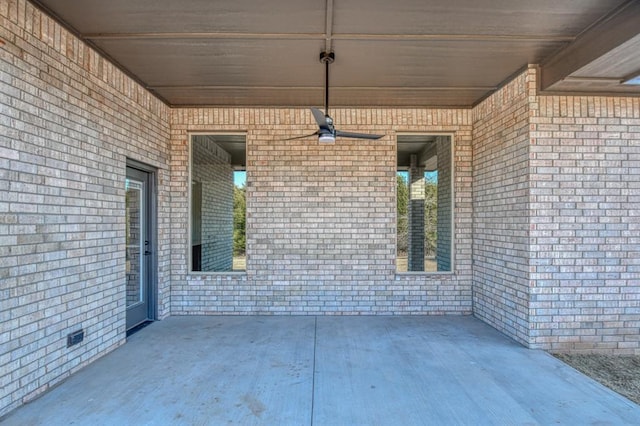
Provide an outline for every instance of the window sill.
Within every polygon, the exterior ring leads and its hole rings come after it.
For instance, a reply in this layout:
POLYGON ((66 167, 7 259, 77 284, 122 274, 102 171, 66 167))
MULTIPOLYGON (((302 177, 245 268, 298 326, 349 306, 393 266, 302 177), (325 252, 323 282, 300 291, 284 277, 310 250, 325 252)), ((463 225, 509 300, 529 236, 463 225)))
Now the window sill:
POLYGON ((190 276, 228 276, 226 275, 233 276, 242 276, 247 274, 246 270, 244 271, 189 271, 188 274, 190 276))
POLYGON ((395 271, 396 278, 403 277, 422 276, 429 277, 450 276, 454 275, 454 271, 402 271, 404 272, 395 271))

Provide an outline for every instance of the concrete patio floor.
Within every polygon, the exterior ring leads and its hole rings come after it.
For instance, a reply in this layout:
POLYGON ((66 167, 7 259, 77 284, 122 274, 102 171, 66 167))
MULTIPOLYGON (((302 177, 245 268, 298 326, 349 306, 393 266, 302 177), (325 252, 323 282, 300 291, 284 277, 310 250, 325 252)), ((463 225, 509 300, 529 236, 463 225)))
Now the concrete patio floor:
POLYGON ((43 396, 9 414, 2 425, 220 425, 224 424, 305 425, 533 425, 640 424, 640 407, 562 363, 545 352, 526 349, 473 317, 174 317, 152 324, 130 337, 128 343, 85 368, 43 396))

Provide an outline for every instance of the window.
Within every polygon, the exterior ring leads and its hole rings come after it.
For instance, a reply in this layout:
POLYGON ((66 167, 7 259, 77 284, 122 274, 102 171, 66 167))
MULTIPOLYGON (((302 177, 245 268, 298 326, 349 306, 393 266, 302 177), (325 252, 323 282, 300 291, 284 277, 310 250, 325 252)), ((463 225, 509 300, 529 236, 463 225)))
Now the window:
POLYGON ((452 271, 452 238, 453 234, 452 207, 453 194, 452 175, 452 147, 451 136, 433 135, 397 135, 397 250, 396 267, 398 272, 445 272, 452 271))
POLYGON ((246 168, 246 138, 244 134, 231 134, 219 135, 192 135, 191 140, 191 178, 190 193, 191 197, 190 216, 191 232, 190 239, 192 271, 217 272, 244 271, 245 267, 246 168))

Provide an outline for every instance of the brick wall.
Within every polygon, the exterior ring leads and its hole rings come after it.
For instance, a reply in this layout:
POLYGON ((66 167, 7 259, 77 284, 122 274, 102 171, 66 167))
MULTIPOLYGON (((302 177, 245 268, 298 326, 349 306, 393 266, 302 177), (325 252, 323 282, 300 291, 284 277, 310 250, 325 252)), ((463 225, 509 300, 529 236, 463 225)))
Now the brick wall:
POLYGON ((258 313, 306 314, 323 313, 332 314, 471 313, 471 141, 470 110, 411 110, 341 109, 332 112, 340 129, 386 134, 380 141, 340 139, 333 145, 321 145, 313 138, 289 141, 283 139, 313 131, 315 125, 309 109, 192 109, 172 109, 171 163, 172 215, 172 276, 171 310, 173 314, 258 313), (451 132, 455 144, 456 234, 457 261, 454 275, 395 274, 395 184, 396 180, 395 131, 451 132), (188 135, 189 131, 198 132, 247 131, 247 273, 208 274, 188 273, 187 193, 188 173, 188 135))
POLYGON ((474 314, 527 346, 555 351, 578 351, 629 354, 640 354, 640 245, 638 240, 640 199, 640 98, 538 96, 536 92, 536 68, 531 68, 509 83, 474 109, 474 193, 474 268, 474 314))
POLYGON ((437 221, 437 238, 436 255, 437 271, 451 271, 452 265, 452 241, 453 236, 452 221, 452 199, 451 195, 452 187, 452 170, 450 166, 451 162, 451 141, 449 137, 439 136, 436 141, 436 147, 438 166, 437 199, 438 200, 437 221))
POLYGON ((538 98, 531 105, 531 212, 531 298, 532 346, 559 351, 590 351, 640 354, 640 98, 625 98, 552 96, 538 98))
POLYGON ((530 85, 535 83, 534 69, 520 75, 476 107, 473 111, 473 194, 474 314, 525 345, 529 343, 529 260, 530 256, 529 237, 529 108, 530 85))
POLYGON ((202 183, 201 218, 201 229, 200 242, 202 246, 201 255, 201 271, 231 271, 233 264, 233 169, 231 165, 231 156, 206 136, 199 135, 194 137, 192 145, 192 156, 195 162, 192 172, 192 179, 202 183))
MULTIPOLYGON (((0 1, 0 38, 6 42, 0 51, 0 254, 0 415, 38 394, 79 368, 124 342, 125 314, 125 174, 126 156, 159 167, 160 241, 164 240, 167 216, 167 172, 168 108, 24 0, 0 1), (71 348, 66 348, 66 335, 81 327, 85 330, 85 341, 71 348)), ((168 253, 164 248, 159 257, 160 315, 167 315, 168 253)))
POLYGON ((408 271, 425 271, 425 188, 424 167, 419 165, 417 161, 417 157, 415 154, 411 156, 411 165, 409 170, 408 193, 409 191, 408 212, 408 248, 407 253, 408 271))

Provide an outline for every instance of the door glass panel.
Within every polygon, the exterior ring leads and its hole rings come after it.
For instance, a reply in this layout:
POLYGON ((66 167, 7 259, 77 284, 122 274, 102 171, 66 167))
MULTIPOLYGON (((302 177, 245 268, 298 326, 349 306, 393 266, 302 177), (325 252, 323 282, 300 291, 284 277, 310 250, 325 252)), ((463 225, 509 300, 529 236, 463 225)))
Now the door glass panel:
POLYGON ((142 265, 142 256, 145 250, 143 237, 143 219, 144 215, 143 206, 143 183, 132 179, 126 179, 126 303, 127 307, 143 302, 144 277, 142 265))

